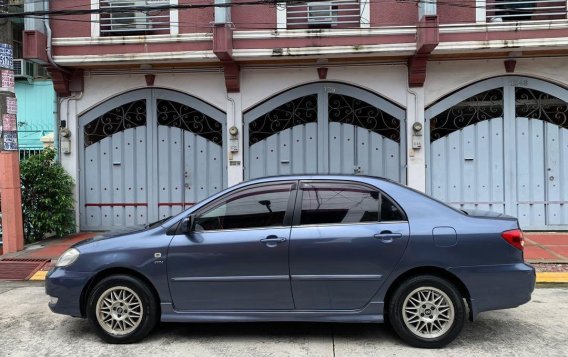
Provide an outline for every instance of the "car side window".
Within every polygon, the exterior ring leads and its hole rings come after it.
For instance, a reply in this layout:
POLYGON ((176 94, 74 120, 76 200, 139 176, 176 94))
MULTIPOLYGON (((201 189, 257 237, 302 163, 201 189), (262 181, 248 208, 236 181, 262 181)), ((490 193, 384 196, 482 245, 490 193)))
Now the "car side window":
POLYGON ((355 223, 387 221, 405 221, 404 215, 395 203, 388 197, 379 191, 368 186, 341 182, 342 183, 304 183, 301 188, 302 194, 300 225, 319 224, 355 223))
POLYGON ((380 220, 381 222, 398 221, 406 221, 406 217, 404 213, 400 209, 389 197, 381 193, 380 220))
POLYGON ((276 226, 282 226, 292 188, 292 183, 279 183, 281 184, 263 185, 259 185, 241 190, 223 199, 212 207, 200 214, 195 219, 194 231, 207 231, 237 229, 256 228, 276 226))

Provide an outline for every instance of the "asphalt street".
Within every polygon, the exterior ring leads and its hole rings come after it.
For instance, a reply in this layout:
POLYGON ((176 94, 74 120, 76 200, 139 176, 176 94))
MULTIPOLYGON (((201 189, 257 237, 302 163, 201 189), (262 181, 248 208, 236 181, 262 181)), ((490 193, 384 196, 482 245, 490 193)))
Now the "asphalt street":
POLYGON ((162 324, 143 342, 132 345, 109 345, 100 341, 92 331, 86 320, 53 314, 47 307, 47 297, 44 293, 43 283, 21 282, 0 282, 0 356, 239 356, 441 356, 568 356, 568 287, 537 288, 530 303, 515 309, 483 313, 475 323, 467 323, 460 337, 449 346, 441 350, 421 350, 409 347, 402 343, 387 325, 356 324, 271 323, 221 324, 162 324))

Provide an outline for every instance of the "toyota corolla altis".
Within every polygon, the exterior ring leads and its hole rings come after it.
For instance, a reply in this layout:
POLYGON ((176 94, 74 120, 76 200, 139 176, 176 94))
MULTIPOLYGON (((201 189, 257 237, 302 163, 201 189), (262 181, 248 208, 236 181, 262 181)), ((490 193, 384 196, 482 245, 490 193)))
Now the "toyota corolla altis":
POLYGON ((46 285, 51 310, 58 313, 87 318, 102 339, 113 344, 135 342, 147 336, 158 322, 299 321, 380 323, 388 320, 398 335, 412 346, 431 348, 443 347, 457 337, 467 318, 473 321, 479 312, 516 307, 529 301, 535 284, 535 270, 523 260, 523 237, 516 218, 497 213, 460 211, 401 185, 377 177, 329 176, 284 176, 259 179, 239 184, 202 201, 184 212, 137 231, 118 235, 106 234, 75 245, 63 254, 48 275, 46 285))

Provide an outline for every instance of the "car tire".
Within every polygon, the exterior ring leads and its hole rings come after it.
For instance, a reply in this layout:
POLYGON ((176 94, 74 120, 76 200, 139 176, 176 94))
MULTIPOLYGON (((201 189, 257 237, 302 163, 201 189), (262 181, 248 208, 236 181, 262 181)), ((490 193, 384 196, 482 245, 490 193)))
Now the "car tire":
POLYGON ((95 285, 88 297, 86 311, 88 320, 100 338, 108 343, 125 344, 139 341, 148 335, 156 325, 159 319, 159 313, 156 299, 148 286, 138 279, 127 275, 113 275, 103 279, 95 285))
POLYGON ((389 302, 388 310, 390 324, 403 341, 415 347, 424 348, 442 348, 454 340, 462 330, 466 317, 466 307, 462 296, 457 288, 453 284, 442 278, 431 275, 424 275, 411 278, 405 281, 396 289, 389 302))

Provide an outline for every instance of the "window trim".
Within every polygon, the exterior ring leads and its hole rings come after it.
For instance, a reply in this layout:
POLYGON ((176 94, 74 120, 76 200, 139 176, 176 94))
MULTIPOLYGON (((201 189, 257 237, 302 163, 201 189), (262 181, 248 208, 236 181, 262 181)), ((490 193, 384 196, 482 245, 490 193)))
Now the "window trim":
POLYGON ((195 231, 195 233, 203 234, 204 233, 225 232, 234 231, 253 230, 266 229, 291 228, 293 208, 296 201, 298 184, 298 180, 284 180, 282 181, 265 182, 248 185, 232 191, 220 197, 200 208, 191 214, 196 218, 212 209, 215 209, 221 202, 225 201, 235 195, 247 190, 265 186, 269 186, 285 184, 290 184, 291 186, 289 197, 282 225, 265 227, 234 228, 228 229, 207 230, 201 231, 195 231))
POLYGON ((363 182, 347 180, 319 180, 316 179, 312 180, 300 180, 297 190, 297 195, 292 222, 292 227, 313 227, 325 225, 325 226, 350 225, 358 225, 381 224, 408 223, 408 216, 396 200, 379 188, 373 185, 363 182), (303 197, 303 192, 302 185, 306 183, 317 184, 335 184, 339 185, 344 184, 350 184, 359 185, 379 192, 379 219, 381 216, 381 210, 382 197, 383 195, 390 199, 397 208, 404 215, 404 220, 398 221, 380 221, 382 220, 367 222, 339 223, 313 224, 309 224, 301 225, 301 216, 303 197))

